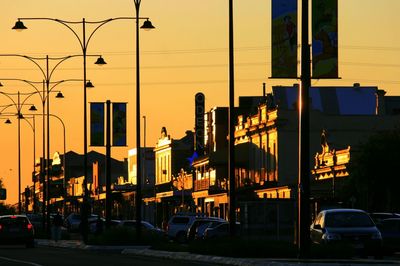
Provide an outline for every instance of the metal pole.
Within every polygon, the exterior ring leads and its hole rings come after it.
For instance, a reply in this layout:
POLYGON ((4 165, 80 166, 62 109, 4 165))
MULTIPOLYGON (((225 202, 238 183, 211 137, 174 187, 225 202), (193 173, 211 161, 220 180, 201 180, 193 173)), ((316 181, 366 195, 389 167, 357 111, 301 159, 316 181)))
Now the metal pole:
POLYGON ((18 212, 20 215, 22 211, 21 200, 21 150, 20 129, 20 119, 21 113, 20 96, 20 92, 18 91, 18 133, 18 212))
POLYGON ((142 187, 141 172, 142 174, 141 160, 140 127, 140 63, 139 56, 140 52, 139 48, 139 14, 140 4, 141 0, 135 0, 136 18, 136 136, 137 158, 137 177, 136 200, 136 224, 137 238, 140 239, 141 237, 141 222, 142 218, 141 214, 142 196, 141 185, 142 187))
POLYGON ((84 179, 83 181, 84 191, 82 209, 82 234, 84 243, 87 243, 88 237, 88 214, 89 210, 88 195, 87 181, 88 175, 88 169, 87 146, 87 95, 86 82, 87 78, 86 67, 86 54, 87 50, 86 43, 86 33, 85 20, 84 17, 82 21, 83 31, 83 44, 82 48, 83 54, 84 84, 83 89, 84 87, 84 95, 83 99, 84 103, 84 143, 84 179))
POLYGON ((66 217, 66 198, 67 194, 66 187, 66 131, 65 126, 62 120, 60 119, 59 119, 61 122, 63 126, 63 139, 64 137, 63 146, 63 154, 64 152, 63 161, 63 176, 64 174, 63 183, 63 190, 64 194, 63 205, 63 214, 65 219, 66 217))
POLYGON ((309 257, 310 241, 309 231, 310 221, 310 204, 309 200, 310 194, 310 175, 309 140, 310 120, 309 115, 309 89, 311 84, 310 65, 310 53, 308 25, 308 16, 309 18, 308 4, 309 0, 302 0, 302 5, 301 9, 302 15, 301 42, 301 84, 299 94, 299 168, 298 201, 298 250, 300 259, 309 257))
POLYGON ((111 101, 107 99, 106 104, 106 228, 109 229, 111 224, 111 205, 112 207, 111 201, 112 203, 111 194, 111 120, 110 109, 111 101))
MULTIPOLYGON (((42 217, 43 226, 42 228, 44 233, 46 230, 46 210, 47 194, 45 172, 46 161, 45 152, 45 145, 46 141, 45 134, 46 130, 45 129, 45 100, 43 97, 42 102, 42 159, 40 169, 41 169, 40 174, 40 178, 42 182, 42 192, 43 196, 42 201, 42 217)), ((43 80, 43 95, 45 95, 45 80, 43 80)))
POLYGON ((236 212, 236 196, 235 163, 234 140, 235 119, 234 100, 234 55, 233 22, 233 0, 229 0, 229 120, 229 152, 228 165, 229 187, 229 206, 230 204, 229 212, 230 234, 231 236, 235 236, 236 212))
POLYGON ((49 112, 50 114, 49 108, 50 102, 49 104, 50 97, 49 99, 50 90, 49 85, 50 87, 49 78, 48 80, 49 63, 48 56, 46 56, 46 86, 46 94, 43 96, 45 101, 47 101, 47 117, 46 115, 47 123, 47 183, 46 181, 47 189, 46 187, 47 193, 47 214, 46 218, 47 224, 47 232, 49 237, 50 235, 50 200, 51 196, 50 191, 50 179, 51 181, 50 172, 50 127, 49 112))
POLYGON ((36 149, 36 131, 35 120, 35 116, 33 116, 33 170, 32 174, 33 180, 33 213, 36 213, 36 182, 35 169, 36 163, 35 165, 36 149))

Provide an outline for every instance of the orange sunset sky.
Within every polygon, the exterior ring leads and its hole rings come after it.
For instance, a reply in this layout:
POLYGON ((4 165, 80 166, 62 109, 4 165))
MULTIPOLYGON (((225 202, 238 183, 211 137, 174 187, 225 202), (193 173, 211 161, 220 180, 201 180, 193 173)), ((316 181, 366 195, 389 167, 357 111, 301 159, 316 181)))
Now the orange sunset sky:
MULTIPOLYGON (((147 117, 146 146, 154 146, 160 134, 161 127, 165 126, 172 138, 181 138, 187 130, 194 129, 194 94, 202 91, 206 97, 206 111, 215 106, 228 106, 228 0, 142 0, 141 16, 149 17, 156 29, 148 32, 141 31, 140 39, 141 51, 141 114, 147 117)), ((398 14, 400 7, 400 0, 339 0, 339 70, 340 80, 313 80, 311 85, 334 85, 349 86, 356 82, 386 90, 389 95, 399 95, 400 78, 400 42, 398 14)), ((58 57, 82 53, 76 37, 65 27, 53 21, 23 21, 29 29, 21 32, 11 30, 18 17, 47 17, 73 21, 96 21, 110 18, 135 15, 133 0, 35 0, 2 0, 0 22, 0 54, 18 54, 36 57, 58 57)), ((112 155, 119 160, 127 157, 128 149, 135 147, 135 25, 133 20, 111 22, 98 30, 89 43, 88 54, 102 54, 108 65, 101 67, 93 65, 95 58, 88 58, 88 77, 96 87, 87 91, 88 102, 102 102, 109 100, 116 102, 128 102, 128 147, 112 148, 112 155)), ((234 5, 235 70, 235 97, 250 95, 261 95, 263 82, 267 83, 267 93, 275 85, 291 85, 299 80, 270 80, 271 0, 235 0, 234 5)), ((66 98, 50 100, 50 112, 62 118, 66 126, 66 149, 83 153, 83 92, 81 83, 71 82, 58 86, 66 98)), ((2 116, 0 126, 0 175, 8 191, 7 203, 18 202, 17 120, 12 116, 13 125, 6 125, 2 116)), ((0 78, 15 78, 36 81, 42 81, 42 75, 29 60, 13 57, 0 57, 0 78)), ((25 121, 21 121, 21 145, 22 191, 30 182, 33 163, 33 131, 25 121)), ((83 78, 82 57, 66 60, 54 73, 53 81, 83 78)), ((57 120, 51 118, 51 153, 63 151, 63 140, 62 127, 57 120)), ((18 81, 1 81, 4 86, 0 88, 4 92, 32 92, 32 88, 18 81)), ((42 119, 36 118, 36 159, 42 155, 42 119)), ((36 94, 27 101, 36 105, 41 114, 41 102, 36 94)), ((0 105, 6 105, 12 102, 0 94, 0 105)), ((73 26, 77 33, 82 34, 81 23, 73 26)), ((100 152, 105 153, 105 148, 95 148, 100 152)), ((94 27, 87 25, 87 33, 94 27)), ((23 108, 23 113, 27 112, 28 106, 23 108)), ((16 112, 11 107, 6 110, 16 112)), ((40 65, 45 68, 43 60, 40 65)))

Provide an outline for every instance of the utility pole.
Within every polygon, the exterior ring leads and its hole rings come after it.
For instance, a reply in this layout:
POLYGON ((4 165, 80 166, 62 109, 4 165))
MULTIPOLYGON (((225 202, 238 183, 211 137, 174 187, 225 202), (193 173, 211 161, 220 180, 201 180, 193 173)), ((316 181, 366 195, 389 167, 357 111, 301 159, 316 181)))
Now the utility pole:
POLYGON ((308 4, 309 0, 302 0, 301 15, 301 81, 301 85, 299 89, 299 165, 298 188, 298 252, 299 258, 305 258, 309 257, 310 245, 309 227, 310 225, 310 204, 309 200, 310 194, 310 179, 309 138, 310 123, 309 104, 309 89, 311 84, 310 55, 309 34, 308 30, 309 6, 308 4))

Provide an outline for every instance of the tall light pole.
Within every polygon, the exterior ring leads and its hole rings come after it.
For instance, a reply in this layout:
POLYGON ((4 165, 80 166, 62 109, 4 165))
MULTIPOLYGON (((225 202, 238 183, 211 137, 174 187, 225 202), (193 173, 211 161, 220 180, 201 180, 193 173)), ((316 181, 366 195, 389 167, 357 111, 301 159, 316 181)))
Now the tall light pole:
POLYGON ((299 161, 298 184, 298 250, 300 259, 309 257, 310 241, 309 229, 310 221, 310 208, 309 204, 310 190, 310 182, 309 178, 310 174, 309 141, 310 120, 309 109, 309 89, 311 85, 310 52, 308 24, 309 14, 309 0, 301 0, 302 4, 301 11, 302 13, 301 24, 301 84, 299 94, 299 161))
MULTIPOLYGON (((18 212, 20 215, 22 211, 21 198, 21 153, 20 126, 20 119, 23 118, 21 111, 23 106, 28 104, 25 102, 33 95, 37 93, 37 92, 26 93, 22 93, 19 91, 16 93, 7 93, 0 91, 0 95, 1 94, 5 96, 12 101, 12 104, 5 106, 0 112, 1 113, 6 109, 11 106, 15 107, 17 111, 18 125, 18 212), (20 100, 21 95, 26 97, 21 102, 21 98, 20 100), (13 100, 13 96, 17 96, 17 101, 13 100)), ((33 110, 32 106, 31 109, 33 110)))
MULTIPOLYGON (((24 119, 28 124, 32 130, 33 134, 33 166, 32 175, 33 179, 32 179, 34 184, 33 187, 34 187, 33 196, 33 212, 36 213, 36 194, 35 192, 36 182, 33 175, 34 175, 35 170, 36 150, 36 129, 35 116, 33 115, 29 117, 25 116, 21 114, 21 116, 17 119, 24 119), (29 121, 27 118, 32 118, 32 123, 30 122, 29 121)), ((6 124, 10 124, 12 123, 10 119, 8 117, 7 120, 5 122, 6 124)), ((7 116, 11 116, 13 114, 4 114, 7 116)), ((3 115, 2 112, 0 115, 3 115)))
MULTIPOLYGON (((28 56, 18 55, 0 55, 1 56, 17 56, 21 57, 26 58, 34 63, 41 71, 46 79, 40 82, 30 81, 22 79, 14 78, 4 78, 0 80, 16 81, 23 82, 31 86, 40 97, 42 104, 43 128, 42 132, 43 138, 43 165, 41 165, 41 169, 47 169, 46 172, 47 180, 43 179, 43 199, 42 214, 44 218, 43 221, 43 229, 46 229, 46 223, 48 234, 50 229, 50 214, 49 205, 50 199, 49 195, 50 163, 50 125, 49 120, 50 112, 49 107, 50 93, 54 92, 58 92, 55 98, 62 98, 64 97, 60 91, 54 91, 55 87, 65 82, 78 81, 82 81, 79 79, 70 79, 51 82, 50 79, 54 71, 60 63, 73 56, 63 57, 55 67, 49 73, 49 65, 48 63, 49 57, 43 58, 33 58, 28 56), (43 69, 35 60, 37 59, 46 59, 46 73, 43 69), (47 119, 47 160, 45 154, 45 141, 46 143, 45 132, 45 116, 47 119), (38 88, 37 84, 42 84, 42 91, 38 88), (47 102, 47 116, 45 109, 47 102), (45 167, 46 162, 47 161, 47 165, 45 167)), ((39 174, 44 175, 42 172, 39 174)))
MULTIPOLYGON (((83 17, 82 21, 69 21, 51 18, 42 17, 34 18, 19 18, 12 29, 19 30, 24 30, 28 28, 23 24, 22 20, 47 20, 59 23, 69 29, 77 39, 82 50, 83 60, 83 78, 84 82, 83 87, 84 98, 83 96, 84 106, 84 160, 83 164, 84 170, 84 180, 83 184, 84 188, 83 207, 82 214, 83 239, 85 243, 87 243, 88 223, 87 219, 88 215, 88 197, 89 195, 87 187, 88 162, 87 155, 87 115, 86 78, 86 60, 88 45, 95 32, 104 25, 112 21, 118 20, 135 19, 137 22, 137 38, 138 36, 138 23, 139 19, 145 19, 144 25, 140 28, 149 29, 154 28, 148 18, 141 18, 138 16, 139 7, 141 0, 135 0, 135 4, 137 12, 137 17, 123 17, 111 18, 104 20, 91 22, 87 21, 83 17), (82 24, 82 35, 80 36, 70 25, 82 24), (88 38, 86 35, 86 24, 96 25, 96 27, 90 32, 88 38)), ((137 129, 137 133, 140 137, 140 125, 137 129)), ((137 49, 138 47, 138 39, 137 41, 137 49)), ((137 75, 139 73, 137 67, 137 75)), ((138 55, 138 51, 136 51, 137 55, 138 55)), ((140 120, 140 114, 138 117, 140 120)), ((137 57, 137 63, 138 61, 138 56, 137 57)))
POLYGON ((229 187, 229 213, 230 235, 235 237, 236 217, 236 194, 235 161, 234 141, 235 121, 234 94, 234 49, 233 26, 233 0, 229 0, 229 120, 229 144, 228 148, 229 152, 228 159, 228 165, 229 187))
MULTIPOLYGON (((142 170, 141 151, 140 122, 140 61, 139 23, 140 17, 140 8, 141 0, 134 0, 136 15, 135 19, 136 21, 136 137, 137 159, 137 175, 136 198, 135 200, 136 204, 136 230, 138 239, 142 238, 141 237, 141 232, 142 228, 141 225, 142 215, 141 211, 142 207, 142 182, 141 178, 142 170)), ((143 29, 155 29, 151 22, 147 19, 141 27, 143 29)))
MULTIPOLYGON (((83 81, 79 79, 71 79, 54 82, 51 81, 53 75, 56 69, 65 61, 69 59, 83 56, 81 55, 71 55, 60 57, 50 57, 47 55, 44 57, 35 57, 18 54, 0 54, 1 57, 18 57, 26 59, 33 63, 40 71, 43 77, 43 86, 42 93, 34 84, 39 82, 34 82, 21 79, 2 79, 5 80, 17 80, 22 81, 32 86, 40 95, 42 104, 43 124, 43 164, 41 169, 47 169, 46 174, 47 182, 44 177, 43 182, 43 206, 42 211, 43 217, 47 217, 43 221, 43 227, 45 228, 47 223, 47 232, 50 233, 50 212, 49 208, 50 204, 49 188, 50 170, 50 120, 48 115, 47 118, 47 160, 45 154, 45 107, 47 101, 47 113, 50 113, 49 93, 54 89, 54 87, 66 81, 83 81), (40 65, 38 61, 45 61, 45 67, 40 65), (50 61, 54 61, 56 62, 54 66, 50 68, 50 61), (51 87, 52 83, 56 84, 51 87)), ((102 55, 87 55, 90 56, 95 56, 99 58, 94 64, 101 65, 107 64, 101 56, 102 55)), ((13 28, 13 29, 18 30, 28 29, 19 20, 13 28)), ((86 87, 94 87, 90 81, 85 82, 86 87)))

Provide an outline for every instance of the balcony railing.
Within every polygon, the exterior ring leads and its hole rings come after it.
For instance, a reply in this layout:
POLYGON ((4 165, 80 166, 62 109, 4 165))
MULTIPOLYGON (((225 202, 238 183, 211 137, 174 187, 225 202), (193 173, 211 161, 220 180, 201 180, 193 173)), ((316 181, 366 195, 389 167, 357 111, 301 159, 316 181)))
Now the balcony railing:
POLYGON ((210 181, 209 178, 205 178, 207 179, 195 180, 194 183, 194 191, 206 190, 210 189, 209 188, 210 181))

